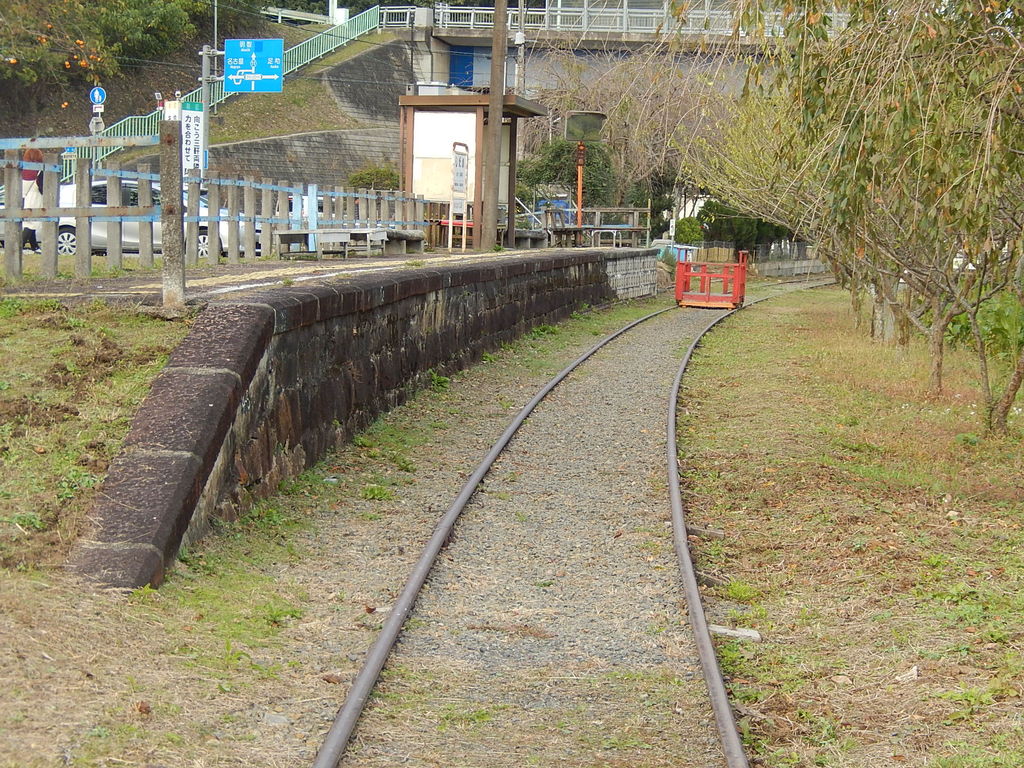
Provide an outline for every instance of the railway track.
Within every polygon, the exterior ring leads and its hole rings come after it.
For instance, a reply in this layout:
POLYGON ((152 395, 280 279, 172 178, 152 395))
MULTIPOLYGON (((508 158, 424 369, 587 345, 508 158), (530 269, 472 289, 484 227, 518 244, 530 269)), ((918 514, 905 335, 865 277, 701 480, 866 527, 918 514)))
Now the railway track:
POLYGON ((384 623, 314 761, 314 767, 417 765, 472 766, 567 765, 677 766, 741 768, 747 766, 710 639, 689 554, 676 465, 674 408, 683 371, 702 334, 726 315, 709 309, 655 312, 601 341, 548 383, 513 420, 449 506, 384 623))

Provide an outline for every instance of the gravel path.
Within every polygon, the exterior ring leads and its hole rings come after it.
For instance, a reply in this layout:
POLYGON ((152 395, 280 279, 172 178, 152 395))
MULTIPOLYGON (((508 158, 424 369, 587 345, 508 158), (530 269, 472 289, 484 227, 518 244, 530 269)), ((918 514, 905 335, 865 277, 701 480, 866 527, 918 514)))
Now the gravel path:
POLYGON ((671 540, 664 466, 666 397, 679 363, 679 352, 710 319, 708 311, 678 311, 657 317, 608 346, 551 394, 524 425, 460 520, 455 536, 432 575, 344 761, 344 766, 414 766, 599 765, 716 767, 723 764, 685 613, 671 540))
MULTIPOLYGON (((544 328, 456 376, 447 391, 426 392, 391 413, 265 505, 247 524, 211 538, 179 564, 167 588, 130 597, 82 593, 74 581, 27 573, 0 580, 0 634, 12 641, 0 661, 8 719, 0 765, 20 768, 61 764, 290 768, 308 766, 421 548, 464 481, 519 408, 568 361, 638 313, 673 304, 666 297, 587 316, 545 336, 544 328), (279 510, 287 506, 302 522, 297 530, 279 510)), ((683 309, 666 314, 605 349, 554 393, 525 426, 469 508, 424 595, 351 748, 347 766, 695 766, 721 768, 703 684, 697 674, 671 546, 663 463, 665 395, 683 350, 709 313, 683 309)))

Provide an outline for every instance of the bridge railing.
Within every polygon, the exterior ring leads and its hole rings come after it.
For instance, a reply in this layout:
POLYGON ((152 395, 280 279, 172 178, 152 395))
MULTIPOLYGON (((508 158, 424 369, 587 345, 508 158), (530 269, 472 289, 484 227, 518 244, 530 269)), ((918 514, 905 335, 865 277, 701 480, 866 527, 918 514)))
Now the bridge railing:
POLYGON ((380 26, 383 28, 409 28, 414 26, 416 6, 388 6, 380 8, 380 26))
POLYGON ((263 15, 276 19, 277 23, 282 23, 286 19, 293 21, 305 23, 316 23, 321 24, 330 23, 331 19, 326 15, 270 6, 266 6, 262 11, 263 15))
MULTIPOLYGON (((644 34, 667 34, 679 32, 688 34, 733 35, 735 28, 735 19, 730 11, 696 7, 689 9, 680 19, 667 8, 652 9, 630 8, 627 0, 623 0, 622 6, 614 6, 584 3, 580 5, 549 4, 544 8, 525 8, 523 23, 524 29, 575 32, 614 32, 644 34)), ((437 27, 460 29, 488 29, 493 26, 494 8, 454 6, 439 2, 434 7, 434 22, 437 27)), ((775 14, 765 19, 765 31, 769 36, 781 34, 781 14, 775 14)), ((519 9, 509 7, 508 14, 508 29, 517 29, 519 25, 519 9)), ((842 27, 848 22, 848 14, 835 13, 833 17, 833 26, 842 27)))

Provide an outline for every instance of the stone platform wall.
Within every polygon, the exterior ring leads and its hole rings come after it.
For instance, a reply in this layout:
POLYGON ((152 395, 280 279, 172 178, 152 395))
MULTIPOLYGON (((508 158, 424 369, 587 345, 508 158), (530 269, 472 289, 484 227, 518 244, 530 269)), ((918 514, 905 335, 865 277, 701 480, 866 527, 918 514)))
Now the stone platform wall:
POLYGON ((829 266, 824 262, 813 259, 805 259, 801 260, 773 260, 754 262, 750 262, 750 273, 762 277, 799 277, 814 274, 820 274, 829 271, 829 266))
POLYGON ((94 526, 73 552, 72 567, 101 585, 125 588, 161 583, 180 546, 203 536, 213 518, 232 518, 259 498, 273 493, 282 479, 300 473, 430 380, 431 371, 444 374, 459 370, 538 324, 558 322, 578 307, 655 293, 654 249, 570 251, 513 257, 438 270, 418 268, 316 285, 268 290, 250 302, 210 304, 170 359, 135 418, 121 455, 113 461, 93 515, 94 526))

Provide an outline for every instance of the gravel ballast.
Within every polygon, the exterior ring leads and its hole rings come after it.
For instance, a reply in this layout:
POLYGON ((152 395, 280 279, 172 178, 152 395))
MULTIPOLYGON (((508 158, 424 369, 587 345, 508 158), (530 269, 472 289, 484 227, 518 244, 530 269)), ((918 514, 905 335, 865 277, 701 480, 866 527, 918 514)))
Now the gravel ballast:
MULTIPOLYGON (((391 412, 313 470, 283 484, 279 494, 182 555, 163 588, 128 595, 84 592, 75 580, 58 573, 0 573, 0 631, 11 647, 0 659, 0 677, 10 694, 0 706, 5 723, 0 768, 32 768, 61 764, 290 768, 309 765, 423 545, 471 472, 515 415, 553 375, 611 330, 673 301, 664 297, 575 318, 556 330, 543 327, 447 380, 438 374, 433 388, 391 412)), ((531 418, 477 493, 442 558, 373 699, 344 765, 497 766, 722 766, 687 624, 668 525, 664 435, 667 389, 685 347, 713 313, 674 309, 612 344, 558 388, 531 418)))
POLYGON ((460 520, 453 539, 432 574, 345 759, 345 766, 422 765, 470 766, 541 765, 719 766, 724 765, 688 625, 672 546, 664 465, 666 400, 682 351, 713 316, 709 311, 684 310, 660 315, 607 346, 562 384, 535 411, 500 458, 460 520))

